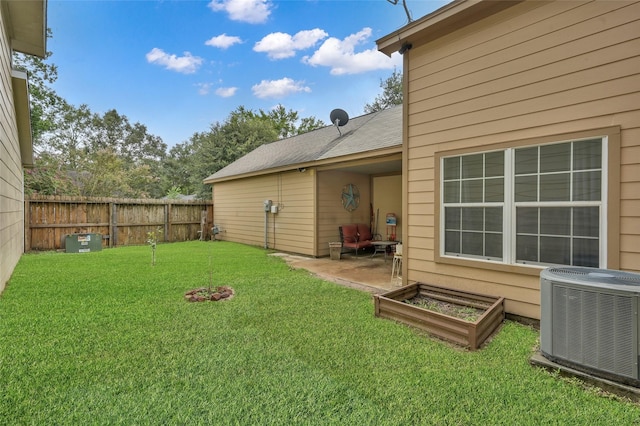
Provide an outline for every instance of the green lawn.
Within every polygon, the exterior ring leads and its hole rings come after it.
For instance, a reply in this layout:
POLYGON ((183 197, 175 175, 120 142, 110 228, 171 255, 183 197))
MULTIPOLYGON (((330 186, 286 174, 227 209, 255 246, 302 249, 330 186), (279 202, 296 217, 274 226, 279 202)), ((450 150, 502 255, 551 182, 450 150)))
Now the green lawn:
POLYGON ((268 256, 263 249, 222 242, 190 242, 158 245, 156 267, 151 267, 151 249, 147 246, 121 248, 83 254, 46 253, 23 256, 0 300, 0 425, 8 424, 217 424, 335 424, 339 425, 492 424, 540 425, 545 424, 640 424, 640 406, 602 395, 527 364, 538 336, 533 329, 509 321, 487 347, 475 353, 457 349, 400 324, 374 317, 371 295, 311 277, 306 271, 292 270, 280 259, 268 256), (184 291, 208 284, 210 258, 215 285, 230 285, 237 291, 232 301, 187 304, 183 299, 184 291))

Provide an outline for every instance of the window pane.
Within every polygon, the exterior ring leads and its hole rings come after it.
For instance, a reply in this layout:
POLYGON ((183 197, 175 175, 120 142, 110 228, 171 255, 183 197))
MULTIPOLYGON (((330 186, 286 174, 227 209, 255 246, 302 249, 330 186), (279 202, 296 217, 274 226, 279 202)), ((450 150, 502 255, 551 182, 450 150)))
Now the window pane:
POLYGON ((503 209, 499 207, 495 208, 485 208, 485 231, 502 232, 503 218, 503 209))
POLYGON ((506 155, 509 150, 461 156, 443 159, 442 197, 445 204, 443 233, 445 253, 503 259, 505 250, 515 245, 515 262, 598 267, 600 254, 600 213, 602 198, 603 168, 603 140, 596 139, 513 149, 513 155, 506 155), (505 220, 516 231, 514 236, 508 235, 503 227, 505 220), (455 203, 468 203, 466 207, 447 207, 455 203), (513 194, 504 194, 507 187, 512 188, 513 194), (514 218, 507 218, 503 214, 515 214, 514 218), (507 248, 503 244, 506 238, 509 243, 507 248), (505 176, 507 168, 513 174, 505 176), (502 206, 508 200, 514 204, 502 206))
POLYGON ((538 208, 517 208, 516 213, 516 225, 517 233, 520 234, 526 233, 527 234, 538 234, 538 208))
POLYGON ((525 261, 538 262, 538 246, 537 237, 533 236, 522 236, 518 235, 516 239, 516 257, 517 261, 525 261))
POLYGON ((461 200, 463 203, 478 202, 482 202, 483 192, 483 182, 482 178, 477 180, 468 180, 462 181, 462 189, 461 200))
POLYGON ((460 179, 460 157, 456 157, 452 158, 444 158, 444 179, 447 180, 456 179, 460 179))
POLYGON ((568 265, 570 264, 570 238, 556 237, 540 237, 540 262, 545 263, 568 265))
POLYGON ((516 176, 515 181, 515 202, 537 201, 537 176, 516 176))
POLYGON ((445 208, 445 229, 450 230, 460 230, 461 209, 459 208, 445 208))
POLYGON ((557 144, 541 146, 540 149, 540 173, 550 172, 570 171, 570 163, 571 143, 564 143, 562 144, 557 144))
POLYGON ((574 142, 574 170, 599 169, 603 166, 601 165, 602 143, 601 139, 595 139, 593 140, 574 142))
POLYGON ((494 152, 485 154, 485 177, 499 177, 504 176, 504 151, 494 152))
POLYGON ((483 154, 478 154, 476 155, 462 156, 462 179, 471 178, 479 178, 483 177, 483 154))
POLYGON ((485 256, 498 258, 502 259, 503 255, 502 238, 502 233, 489 233, 485 235, 485 256))
POLYGON ((585 207, 577 208, 577 207, 573 209, 573 232, 574 236, 599 237, 599 207, 585 207))
POLYGON ((482 231, 483 229, 483 208, 462 208, 462 229, 469 231, 473 230, 482 231))
POLYGON ((538 150, 537 146, 532 148, 527 148, 517 149, 515 152, 515 174, 517 175, 534 173, 538 173, 538 150))
POLYGON ((452 181, 450 182, 444 182, 444 203, 456 203, 460 202, 460 181, 452 181))
POLYGON ((446 231, 445 234, 445 252, 450 253, 460 253, 460 232, 454 231, 446 231))
POLYGON ((542 175, 540 177, 540 201, 570 201, 570 173, 560 173, 562 174, 542 175))
POLYGON ((577 266, 594 267, 599 267, 599 241, 596 239, 586 239, 576 238, 573 242, 574 246, 573 251, 573 265, 577 266))
POLYGON ((571 235, 571 210, 570 206, 565 208, 540 208, 540 234, 561 235, 571 235))
POLYGON ((502 202, 504 199, 504 178, 492 178, 485 180, 485 202, 502 202))
POLYGON ((462 232, 462 253, 472 255, 483 256, 483 234, 478 232, 462 232))
POLYGON ((591 172, 579 172, 573 174, 573 201, 600 201, 601 197, 601 171, 593 171, 591 172))

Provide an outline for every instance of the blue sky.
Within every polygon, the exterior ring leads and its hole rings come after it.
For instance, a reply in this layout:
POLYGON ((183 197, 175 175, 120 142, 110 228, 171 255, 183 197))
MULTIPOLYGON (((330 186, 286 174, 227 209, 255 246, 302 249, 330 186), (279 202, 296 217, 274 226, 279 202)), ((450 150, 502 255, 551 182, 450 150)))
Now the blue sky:
MULTIPOLYGON (((407 21, 402 4, 393 5, 385 0, 131 0, 48 0, 48 23, 54 34, 47 47, 53 54, 49 60, 58 66, 58 79, 54 86, 57 93, 73 105, 87 104, 93 112, 102 113, 112 108, 127 116, 131 122, 140 122, 170 146, 187 141, 194 133, 208 130, 212 123, 224 121, 228 114, 240 105, 253 110, 268 110, 278 104, 299 112, 301 117, 314 116, 328 124, 330 110, 341 107, 353 117, 363 114, 363 107, 380 93, 380 80, 390 76, 394 68, 402 69, 402 58, 396 53, 390 58, 377 51, 375 41, 405 25, 407 21)), ((446 1, 406 0, 413 17, 417 19, 444 5, 446 1)))

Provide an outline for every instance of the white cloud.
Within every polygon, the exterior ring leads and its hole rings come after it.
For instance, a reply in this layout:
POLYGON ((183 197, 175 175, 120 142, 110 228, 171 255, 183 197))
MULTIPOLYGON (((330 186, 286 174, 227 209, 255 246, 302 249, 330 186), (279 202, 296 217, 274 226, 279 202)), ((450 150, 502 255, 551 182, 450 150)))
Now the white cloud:
POLYGON ((266 0, 212 0, 208 6, 215 12, 222 11, 226 12, 231 20, 256 24, 266 22, 271 12, 273 5, 270 1, 266 0))
POLYGON ((170 70, 186 74, 194 73, 199 68, 203 61, 203 59, 199 57, 191 55, 189 52, 184 52, 184 56, 179 57, 173 54, 169 54, 158 48, 154 48, 146 54, 146 58, 149 63, 160 65, 170 70))
POLYGON ((281 98, 294 93, 303 92, 311 92, 310 88, 304 85, 304 81, 295 81, 286 77, 279 80, 262 80, 259 84, 253 85, 252 90, 254 95, 259 98, 281 98))
POLYGON ((198 87, 198 94, 203 95, 203 96, 209 94, 212 84, 210 83, 199 83, 195 85, 198 87))
POLYGON ((318 28, 310 30, 301 31, 292 36, 290 34, 279 32, 269 34, 255 44, 253 50, 257 52, 265 52, 270 59, 281 59, 293 57, 296 51, 313 47, 319 41, 327 37, 328 33, 318 28))
POLYGON ((220 96, 221 97, 226 98, 234 96, 236 92, 239 89, 236 87, 222 87, 220 88, 219 88, 215 91, 216 95, 220 96))
POLYGON ((315 51, 313 55, 304 57, 302 61, 308 65, 317 66, 326 66, 331 68, 331 75, 357 74, 380 69, 392 69, 399 64, 397 58, 390 58, 373 48, 355 53, 356 46, 365 42, 371 37, 372 32, 371 28, 364 28, 360 32, 351 35, 342 40, 332 37, 324 41, 318 50, 315 51))
POLYGON ((218 36, 215 36, 205 42, 205 46, 206 45, 223 49, 227 49, 235 44, 242 43, 242 41, 239 37, 226 35, 226 32, 218 36))

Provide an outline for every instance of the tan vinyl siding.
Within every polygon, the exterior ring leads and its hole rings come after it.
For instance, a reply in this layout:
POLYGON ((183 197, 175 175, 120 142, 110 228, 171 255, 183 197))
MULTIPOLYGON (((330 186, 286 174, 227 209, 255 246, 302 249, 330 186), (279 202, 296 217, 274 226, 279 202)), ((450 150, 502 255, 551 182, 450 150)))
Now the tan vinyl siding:
POLYGON ((370 224, 370 206, 371 200, 370 179, 369 175, 336 170, 322 171, 318 173, 318 214, 317 218, 318 224, 318 256, 329 256, 329 242, 340 241, 338 227, 343 224, 358 223, 370 224), (350 183, 355 184, 360 192, 360 204, 358 208, 351 212, 346 211, 342 206, 341 196, 343 187, 350 183))
POLYGON ((3 290, 14 269, 24 249, 23 181, 22 166, 15 119, 12 92, 13 94, 11 75, 11 52, 7 35, 5 18, 0 9, 0 136, 0 292, 3 290))
POLYGON ((233 241, 251 245, 264 246, 265 238, 265 213, 263 209, 263 201, 269 199, 279 208, 278 214, 268 213, 268 222, 267 231, 269 248, 309 255, 314 255, 314 205, 313 201, 314 187, 314 172, 310 170, 304 173, 296 171, 280 173, 219 183, 214 185, 214 222, 222 231, 218 238, 224 240, 233 241))
POLYGON ((378 215, 376 228, 378 233, 382 239, 387 239, 393 228, 386 226, 386 214, 393 213, 396 215, 397 223, 395 230, 396 241, 402 241, 402 227, 403 223, 402 204, 402 174, 396 175, 382 176, 376 176, 372 178, 373 200, 373 213, 378 215))
POLYGON ((451 151, 487 150, 487 146, 513 146, 524 141, 549 140, 595 129, 605 129, 612 134, 609 145, 609 183, 608 266, 640 272, 640 36, 640 1, 540 2, 527 1, 424 44, 415 43, 405 59, 407 121, 405 125, 408 146, 405 171, 407 188, 405 218, 409 238, 405 240, 406 275, 408 279, 507 297, 506 308, 509 313, 539 318, 539 268, 512 266, 495 271, 477 261, 463 261, 458 264, 446 264, 438 260, 438 156, 451 151))

